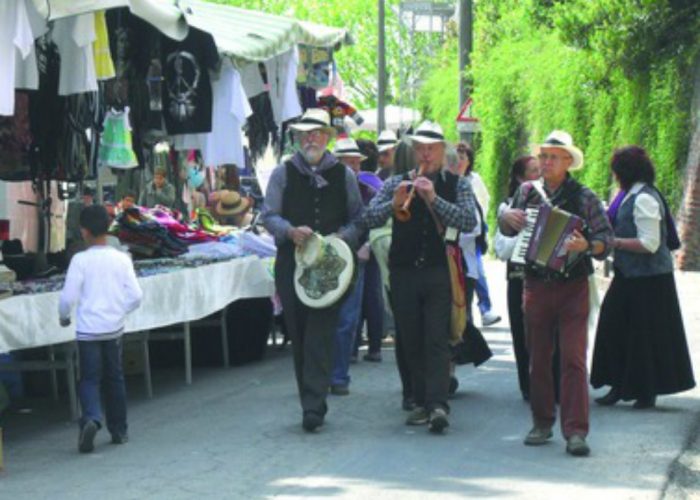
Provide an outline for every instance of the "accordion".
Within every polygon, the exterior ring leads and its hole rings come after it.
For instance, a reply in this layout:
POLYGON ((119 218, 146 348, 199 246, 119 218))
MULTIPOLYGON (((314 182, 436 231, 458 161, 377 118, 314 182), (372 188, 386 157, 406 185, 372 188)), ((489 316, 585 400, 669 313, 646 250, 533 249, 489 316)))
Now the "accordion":
POLYGON ((579 260, 579 255, 569 255, 565 248, 566 239, 572 234, 574 230, 583 231, 585 222, 580 217, 555 207, 544 204, 537 209, 530 208, 526 210, 527 216, 527 223, 525 228, 518 234, 511 260, 512 263, 532 266, 536 268, 563 274, 579 260))

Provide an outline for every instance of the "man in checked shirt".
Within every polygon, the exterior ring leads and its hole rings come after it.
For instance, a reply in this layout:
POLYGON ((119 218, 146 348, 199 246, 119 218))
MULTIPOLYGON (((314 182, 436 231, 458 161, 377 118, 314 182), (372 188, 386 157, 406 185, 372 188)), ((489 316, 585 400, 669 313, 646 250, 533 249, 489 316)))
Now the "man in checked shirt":
POLYGON ((411 186, 415 186, 415 196, 410 205, 411 217, 406 222, 393 217, 392 240, 389 256, 390 282, 393 310, 398 332, 402 337, 412 378, 416 407, 406 421, 407 425, 428 425, 431 432, 440 433, 448 426, 449 346, 451 307, 451 290, 445 244, 442 234, 437 229, 437 221, 444 228, 450 227, 462 231, 471 231, 476 223, 474 197, 469 181, 444 170, 445 152, 445 139, 440 125, 424 121, 411 138, 422 175, 395 175, 386 180, 382 190, 371 202, 364 215, 364 223, 371 228, 382 226, 407 201, 411 186))
POLYGON ((526 223, 525 207, 542 205, 545 196, 551 204, 582 218, 587 228, 584 233, 576 231, 566 240, 565 249, 579 257, 578 261, 562 275, 530 266, 526 268, 523 299, 527 346, 530 358, 530 400, 533 422, 533 427, 524 440, 525 445, 544 445, 551 439, 556 413, 553 381, 551 368, 555 337, 558 337, 561 367, 560 390, 561 426, 562 433, 567 442, 566 451, 573 456, 586 456, 591 452, 586 440, 589 428, 589 417, 586 355, 589 307, 589 286, 588 277, 593 271, 591 258, 603 261, 610 252, 613 233, 601 202, 591 190, 577 182, 568 172, 583 167, 583 152, 574 145, 568 132, 554 130, 538 148, 537 155, 542 171, 543 191, 531 182, 524 182, 515 194, 511 207, 502 212, 498 222, 504 235, 514 235, 522 230, 526 223))

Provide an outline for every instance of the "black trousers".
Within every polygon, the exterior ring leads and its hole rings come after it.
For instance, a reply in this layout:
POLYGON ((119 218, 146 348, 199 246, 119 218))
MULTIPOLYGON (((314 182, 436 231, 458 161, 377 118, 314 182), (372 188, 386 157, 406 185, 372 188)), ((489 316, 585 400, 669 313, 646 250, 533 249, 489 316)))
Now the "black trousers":
MULTIPOLYGON (((395 356, 401 382, 402 386, 402 393, 403 399, 414 398, 411 374, 403 336, 401 333, 398 323, 394 320, 395 338, 395 356)), ((397 312, 391 291, 387 292, 393 316, 395 318, 397 312)))
POLYGON ((447 408, 447 401, 449 382, 449 366, 450 354, 448 344, 450 332, 451 293, 448 267, 432 267, 430 268, 391 268, 390 278, 396 325, 402 339, 402 347, 405 351, 412 382, 413 394, 416 404, 431 410, 437 407, 447 408))
POLYGON ((295 372, 301 404, 303 411, 310 411, 325 415, 327 410, 326 399, 331 378, 333 362, 334 336, 338 321, 339 303, 329 308, 317 309, 308 308, 300 302, 294 289, 293 280, 295 265, 293 253, 280 248, 275 265, 275 280, 278 294, 282 303, 285 324, 292 344, 295 372))

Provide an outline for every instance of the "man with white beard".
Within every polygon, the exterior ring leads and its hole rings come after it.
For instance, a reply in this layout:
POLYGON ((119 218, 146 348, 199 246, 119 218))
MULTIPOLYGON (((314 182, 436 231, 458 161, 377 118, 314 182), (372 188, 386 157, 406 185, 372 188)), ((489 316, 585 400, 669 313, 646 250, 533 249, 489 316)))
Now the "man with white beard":
POLYGON ((300 302, 294 289, 295 248, 304 245, 314 232, 323 235, 336 234, 352 248, 356 246, 359 228, 356 223, 361 215, 363 206, 355 173, 325 149, 334 132, 328 112, 322 109, 313 108, 306 111, 299 121, 291 125, 296 151, 292 158, 275 168, 268 184, 263 210, 263 224, 274 237, 278 248, 275 269, 276 286, 284 311, 284 319, 292 342, 295 370, 303 414, 302 427, 308 432, 312 432, 322 425, 327 411, 326 398, 330 384, 333 361, 334 333, 338 322, 339 304, 322 308, 309 308, 300 302))

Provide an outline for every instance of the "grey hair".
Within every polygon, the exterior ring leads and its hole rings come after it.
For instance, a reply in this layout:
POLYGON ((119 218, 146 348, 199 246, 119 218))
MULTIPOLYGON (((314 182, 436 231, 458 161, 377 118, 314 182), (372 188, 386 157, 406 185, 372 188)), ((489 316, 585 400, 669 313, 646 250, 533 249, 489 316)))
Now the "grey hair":
POLYGON ((457 151, 455 147, 451 145, 447 145, 445 153, 445 167, 449 169, 449 168, 458 166, 459 161, 457 151))

